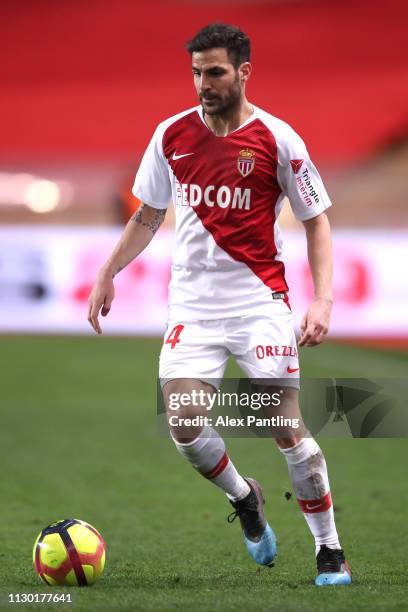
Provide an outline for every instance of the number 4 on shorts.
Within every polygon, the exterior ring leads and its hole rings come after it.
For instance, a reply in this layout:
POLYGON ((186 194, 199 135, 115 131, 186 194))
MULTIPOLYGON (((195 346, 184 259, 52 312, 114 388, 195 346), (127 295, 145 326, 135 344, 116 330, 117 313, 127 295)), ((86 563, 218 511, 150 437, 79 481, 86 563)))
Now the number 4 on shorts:
POLYGON ((176 346, 180 341, 180 336, 185 326, 181 324, 177 325, 173 328, 165 341, 165 344, 169 344, 171 345, 171 349, 174 349, 176 346))

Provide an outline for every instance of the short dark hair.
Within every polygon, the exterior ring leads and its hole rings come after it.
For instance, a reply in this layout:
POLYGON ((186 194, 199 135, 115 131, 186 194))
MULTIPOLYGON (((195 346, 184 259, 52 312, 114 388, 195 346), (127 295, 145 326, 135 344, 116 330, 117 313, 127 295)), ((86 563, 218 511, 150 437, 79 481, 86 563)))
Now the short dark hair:
POLYGON ((235 68, 238 68, 243 62, 250 61, 250 40, 246 34, 236 26, 216 22, 208 25, 203 28, 190 40, 186 44, 186 48, 189 53, 199 52, 214 48, 225 48, 231 61, 235 68))

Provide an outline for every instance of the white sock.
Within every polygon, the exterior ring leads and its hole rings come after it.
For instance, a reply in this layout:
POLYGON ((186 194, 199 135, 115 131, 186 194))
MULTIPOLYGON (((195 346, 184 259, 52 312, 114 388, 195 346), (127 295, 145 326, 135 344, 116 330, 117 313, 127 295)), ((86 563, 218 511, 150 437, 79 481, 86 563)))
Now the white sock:
POLYGON ((173 439, 178 450, 193 466, 201 474, 223 490, 231 501, 236 501, 242 499, 248 495, 251 489, 248 484, 238 472, 228 456, 223 439, 219 435, 212 427, 204 427, 199 436, 189 443, 181 443, 173 439))
POLYGON ((290 478, 300 507, 315 541, 317 555, 321 545, 325 545, 331 548, 341 548, 335 524, 326 463, 320 447, 313 438, 304 438, 292 448, 280 449, 287 461, 290 478))

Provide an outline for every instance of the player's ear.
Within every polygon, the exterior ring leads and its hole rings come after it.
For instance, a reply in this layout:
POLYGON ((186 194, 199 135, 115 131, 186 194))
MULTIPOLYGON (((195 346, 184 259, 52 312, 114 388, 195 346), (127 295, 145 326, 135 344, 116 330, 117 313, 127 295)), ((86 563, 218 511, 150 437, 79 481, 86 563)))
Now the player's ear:
POLYGON ((246 82, 249 78, 252 72, 252 66, 249 62, 245 62, 240 65, 240 66, 238 70, 239 72, 241 82, 246 82))

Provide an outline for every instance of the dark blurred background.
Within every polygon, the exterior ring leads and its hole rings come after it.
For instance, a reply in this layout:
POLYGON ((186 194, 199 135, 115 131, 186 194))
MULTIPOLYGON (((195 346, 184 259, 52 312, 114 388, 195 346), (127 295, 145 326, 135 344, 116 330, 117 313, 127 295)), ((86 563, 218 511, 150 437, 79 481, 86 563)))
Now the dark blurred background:
MULTIPOLYGON (((158 122, 197 103, 191 77, 190 60, 183 44, 204 24, 216 20, 237 24, 251 37, 254 72, 247 91, 250 101, 290 123, 304 139, 323 176, 334 203, 329 215, 334 228, 336 261, 335 280, 336 305, 333 316, 332 337, 404 346, 408 341, 406 269, 408 265, 406 188, 408 171, 408 48, 406 44, 407 3, 403 0, 292 0, 253 2, 90 0, 26 0, 1 3, 0 127, 0 332, 87 332, 86 300, 96 272, 115 242, 122 226, 138 204, 130 192, 140 158, 158 122)), ((147 252, 117 278, 117 301, 105 328, 108 333, 160 334, 164 324, 173 217, 169 210, 165 224, 147 252)), ((280 219, 284 232, 289 283, 298 319, 311 296, 302 231, 286 204, 280 219)))

